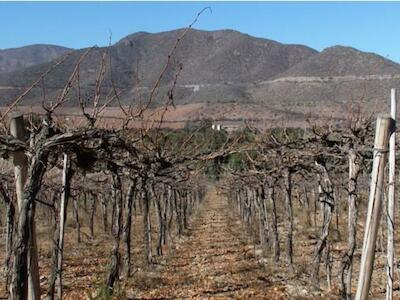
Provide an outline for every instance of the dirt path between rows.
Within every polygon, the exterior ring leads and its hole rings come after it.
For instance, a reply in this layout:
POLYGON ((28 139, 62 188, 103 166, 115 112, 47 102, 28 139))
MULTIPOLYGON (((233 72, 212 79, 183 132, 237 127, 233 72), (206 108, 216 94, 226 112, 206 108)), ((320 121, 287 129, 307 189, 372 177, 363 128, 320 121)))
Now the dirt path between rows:
POLYGON ((252 247, 246 243, 246 234, 238 219, 234 217, 225 199, 217 195, 215 189, 211 188, 203 203, 188 230, 185 237, 181 240, 152 280, 154 284, 150 284, 147 288, 141 290, 136 288, 128 292, 128 298, 143 299, 286 299, 283 285, 273 283, 268 276, 265 267, 260 264, 253 254, 252 247))

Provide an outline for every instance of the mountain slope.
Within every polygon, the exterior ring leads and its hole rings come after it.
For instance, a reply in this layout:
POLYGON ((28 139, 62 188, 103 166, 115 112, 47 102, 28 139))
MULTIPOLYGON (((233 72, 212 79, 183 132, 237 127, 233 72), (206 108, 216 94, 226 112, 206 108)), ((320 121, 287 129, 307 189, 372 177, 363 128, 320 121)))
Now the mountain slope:
MULTIPOLYGON (((176 56, 176 63, 181 63, 183 68, 180 78, 180 84, 206 84, 218 82, 251 82, 272 77, 318 52, 305 46, 297 45, 286 45, 270 40, 256 38, 231 30, 206 31, 190 30, 180 44, 176 56)), ((183 29, 154 34, 140 33, 129 36, 121 40, 113 47, 112 52, 116 60, 116 70, 123 70, 123 66, 130 62, 131 71, 135 68, 137 62, 139 74, 143 77, 144 85, 152 84, 155 79, 154 75, 159 73, 161 68, 165 63, 168 53, 175 43, 176 39, 182 34, 183 29)))
MULTIPOLYGON (((159 103, 165 99, 168 89, 172 84, 179 69, 182 68, 174 92, 175 104, 205 103, 211 105, 239 103, 242 110, 253 105, 260 105, 260 109, 252 107, 257 116, 268 115, 273 118, 275 113, 300 116, 308 106, 314 114, 319 106, 328 111, 339 111, 344 115, 343 109, 353 102, 362 102, 365 108, 370 104, 384 102, 391 87, 400 88, 400 65, 375 54, 363 52, 353 48, 340 46, 331 47, 319 52, 304 45, 286 45, 270 40, 257 38, 232 30, 204 31, 191 29, 180 43, 176 52, 160 83, 160 90, 154 102, 159 103)), ((103 92, 107 94, 107 87, 111 86, 111 76, 118 90, 123 92, 120 97, 123 104, 139 98, 146 99, 167 60, 170 51, 183 29, 173 31, 154 33, 139 32, 125 37, 110 47, 111 63, 111 71, 106 71, 103 92)), ((52 65, 53 61, 6 73, 0 74, 0 106, 8 104, 52 65)), ((81 49, 73 52, 64 63, 55 70, 44 80, 43 85, 37 88, 24 100, 24 104, 35 104, 42 102, 42 88, 45 87, 47 99, 55 99, 73 70, 75 64, 86 49, 81 49)), ((102 53, 108 48, 93 48, 80 68, 81 88, 82 95, 87 98, 93 95, 94 85, 99 70, 102 53)), ((72 92, 73 99, 69 102, 69 106, 78 103, 72 92)))
MULTIPOLYGON (((250 83, 271 78, 318 52, 303 45, 285 45, 274 41, 252 37, 233 30, 205 31, 191 29, 180 43, 177 51, 172 60, 171 66, 167 69, 161 82, 161 86, 166 86, 172 83, 178 70, 181 65, 182 69, 179 78, 177 92, 179 100, 186 102, 191 101, 198 102, 209 100, 213 101, 213 96, 224 102, 248 97, 242 83, 250 83), (203 89, 193 97, 193 85, 208 85, 209 89, 203 89)), ((152 34, 141 32, 125 37, 110 48, 112 71, 106 73, 104 85, 110 85, 110 73, 118 88, 129 90, 136 84, 143 88, 144 97, 149 88, 153 86, 166 62, 169 53, 179 37, 183 34, 183 29, 152 34)), ((19 70, 6 74, 0 74, 0 94, 2 103, 7 102, 6 98, 12 99, 22 88, 28 86, 55 62, 51 62, 19 70)), ((85 48, 73 52, 63 65, 59 66, 45 81, 46 88, 49 89, 49 94, 62 87, 85 48)), ((94 48, 85 60, 80 69, 83 88, 90 89, 96 78, 102 54, 107 48, 94 48)), ((33 103, 38 100, 34 94, 26 101, 33 103)))
POLYGON ((321 52, 304 60, 280 74, 276 77, 288 77, 311 76, 325 77, 328 76, 347 76, 352 75, 357 76, 380 75, 387 75, 400 74, 400 65, 394 62, 372 53, 363 52, 350 47, 338 46, 334 46, 325 49, 321 52))
POLYGON ((20 69, 40 64, 51 61, 59 57, 69 51, 71 51, 71 49, 59 46, 51 45, 32 45, 28 46, 24 46, 24 47, 0 50, 0 73, 5 73, 14 71, 20 69))
MULTIPOLYGON (((303 45, 286 45, 270 40, 256 38, 232 30, 204 31, 191 29, 180 43, 174 59, 175 65, 180 64, 183 68, 179 83, 184 84, 203 84, 219 82, 251 82, 268 79, 284 71, 305 59, 317 53, 317 51, 303 45)), ((141 32, 128 36, 124 38, 111 47, 110 51, 112 58, 112 69, 119 85, 124 86, 131 85, 134 78, 139 77, 142 85, 148 86, 154 83, 166 61, 169 53, 178 38, 182 33, 183 29, 153 34, 141 32)), ((25 74, 41 74, 52 64, 44 64, 23 70, 14 74, 9 74, 0 77, 0 83, 4 85, 13 83, 17 85, 25 86, 30 79, 25 74), (16 82, 13 78, 19 78, 16 82)), ((98 67, 101 54, 106 48, 95 48, 86 60, 82 71, 92 71, 98 67)), ((83 52, 83 48, 74 52, 70 59, 61 67, 62 73, 67 72, 83 52)), ((174 78, 175 73, 172 69, 167 74, 168 81, 174 78)), ((94 78, 95 74, 88 76, 94 78)))

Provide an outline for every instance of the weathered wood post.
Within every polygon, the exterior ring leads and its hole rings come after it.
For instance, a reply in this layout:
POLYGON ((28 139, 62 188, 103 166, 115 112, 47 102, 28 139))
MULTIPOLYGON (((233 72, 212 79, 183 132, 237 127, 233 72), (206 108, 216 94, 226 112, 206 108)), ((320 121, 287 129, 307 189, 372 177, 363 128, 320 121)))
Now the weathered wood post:
POLYGON ((364 239, 362 251, 362 255, 356 296, 355 300, 364 300, 368 298, 375 255, 375 250, 376 240, 380 217, 381 209, 381 199, 385 166, 387 157, 387 152, 391 123, 391 118, 387 117, 378 117, 377 120, 374 147, 374 152, 373 165, 370 188, 370 193, 367 216, 365 227, 364 239))
MULTIPOLYGON (((18 209, 20 209, 22 205, 24 190, 24 186, 27 178, 28 166, 28 159, 23 151, 17 151, 13 153, 12 161, 14 166, 15 181, 18 209)), ((13 112, 11 115, 10 130, 13 137, 20 140, 25 141, 27 140, 25 126, 23 116, 20 112, 13 112)))
POLYGON ((58 274, 57 275, 57 293, 58 299, 62 299, 62 276, 63 254, 64 238, 65 224, 67 216, 67 209, 68 201, 70 190, 70 167, 68 155, 64 153, 63 171, 62 180, 63 189, 62 194, 60 208, 60 226, 58 250, 57 267, 58 274))
POLYGON ((389 142, 389 174, 388 178, 389 182, 388 187, 387 219, 387 268, 386 266, 387 278, 386 299, 389 300, 393 299, 393 281, 394 255, 394 228, 395 206, 395 150, 396 144, 395 137, 396 115, 396 93, 395 89, 391 89, 391 117, 393 121, 390 139, 389 142))
POLYGON ((293 260, 293 239, 294 221, 293 217, 292 196, 292 170, 288 167, 284 169, 284 173, 283 175, 284 179, 285 201, 285 209, 287 213, 287 217, 289 222, 288 227, 286 245, 286 250, 289 267, 289 269, 292 273, 294 271, 293 260))
MULTIPOLYGON (((30 235, 30 244, 28 254, 29 269, 28 286, 28 299, 33 300, 40 299, 40 288, 39 273, 37 252, 36 231, 34 219, 32 219, 32 223, 30 227, 31 230, 30 235)), ((18 210, 21 210, 24 194, 24 187, 27 179, 28 171, 28 159, 23 151, 18 151, 13 154, 13 163, 14 167, 16 191, 18 207, 18 210)), ((26 132, 23 114, 19 112, 13 112, 11 115, 10 130, 12 135, 17 139, 24 141, 26 141, 26 132)), ((32 210, 34 215, 34 202, 33 204, 32 210)))
POLYGON ((125 211, 126 209, 125 222, 123 229, 123 238, 125 249, 124 266, 125 274, 127 278, 132 276, 132 267, 131 242, 132 220, 132 211, 134 198, 136 197, 136 190, 137 178, 131 178, 130 181, 127 195, 126 196, 125 211))
POLYGON ((7 235, 6 242, 6 253, 4 262, 6 274, 6 286, 8 287, 10 283, 11 277, 10 279, 10 274, 12 255, 13 238, 14 232, 15 207, 11 198, 7 191, 2 182, 0 182, 0 195, 2 195, 3 199, 6 204, 7 208, 7 227, 6 231, 7 235))
POLYGON ((357 158, 357 154, 352 143, 351 144, 348 153, 349 169, 348 192, 348 231, 347 250, 342 258, 341 275, 342 295, 342 299, 352 300, 351 292, 354 254, 356 248, 357 232, 358 206, 357 182, 361 169, 360 167, 361 161, 357 158))
POLYGON ((111 251, 111 260, 109 265, 109 269, 106 280, 106 284, 108 291, 112 292, 115 282, 119 281, 120 275, 120 265, 121 257, 119 247, 122 228, 122 190, 121 179, 115 166, 113 165, 111 166, 112 174, 112 201, 115 208, 113 213, 114 215, 114 223, 112 223, 112 227, 113 243, 111 251))

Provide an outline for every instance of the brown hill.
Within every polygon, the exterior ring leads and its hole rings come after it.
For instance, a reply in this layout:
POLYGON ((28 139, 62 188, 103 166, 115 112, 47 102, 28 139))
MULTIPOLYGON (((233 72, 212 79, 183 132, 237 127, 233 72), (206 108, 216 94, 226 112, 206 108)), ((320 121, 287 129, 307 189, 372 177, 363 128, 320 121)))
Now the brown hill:
POLYGON ((310 57, 290 68, 273 79, 262 82, 256 86, 250 87, 247 91, 256 103, 267 104, 269 108, 276 112, 283 113, 287 115, 302 113, 304 117, 307 115, 344 117, 351 107, 357 106, 368 112, 387 112, 391 88, 400 89, 400 65, 373 53, 366 53, 350 47, 335 46, 326 49, 321 52, 310 57))
POLYGON ((24 47, 0 50, 0 73, 10 72, 35 65, 44 63, 49 62, 59 57, 69 51, 72 50, 64 47, 52 45, 31 45, 29 46, 24 46, 24 47))
MULTIPOLYGON (((280 73, 317 52, 309 47, 298 45, 286 45, 270 40, 257 38, 231 30, 206 31, 198 30, 190 30, 179 47, 175 59, 177 63, 181 63, 183 68, 179 84, 204 84, 230 82, 242 83, 268 79, 280 73)), ((112 49, 112 54, 116 61, 114 65, 117 71, 123 71, 125 66, 134 72, 137 65, 144 85, 152 84, 161 67, 165 64, 168 53, 174 44, 178 36, 182 34, 183 29, 152 34, 142 32, 131 35, 118 42, 112 49)))
MULTIPOLYGON (((174 63, 167 71, 161 85, 169 85, 175 77, 177 65, 182 65, 183 69, 179 79, 180 88, 177 92, 181 101, 202 101, 206 98, 211 101, 240 99, 247 96, 241 85, 271 78, 318 52, 308 47, 300 45, 285 45, 274 41, 256 38, 231 30, 210 31, 190 30, 180 45, 174 59, 174 63), (204 87, 198 97, 193 98, 194 85, 199 85, 204 87)), ((126 37, 111 47, 110 51, 112 59, 112 72, 114 80, 120 89, 130 89, 138 77, 144 93, 153 85, 166 61, 169 52, 176 40, 183 33, 181 29, 172 31, 153 34, 141 32, 126 37)), ((7 103, 7 98, 12 98, 18 93, 20 89, 27 86, 48 69, 51 63, 47 63, 5 74, 0 74, 1 103, 7 103)), ((74 51, 69 59, 52 74, 46 81, 46 86, 51 97, 53 91, 62 87, 84 49, 74 51)), ((99 65, 100 56, 104 48, 95 48, 80 69, 87 89, 94 83, 99 65)), ((28 101, 32 103, 36 101, 34 93, 28 101)), ((105 85, 110 83, 106 78, 105 85)), ((109 79, 110 73, 105 76, 109 79)))
POLYGON ((353 75, 357 76, 376 75, 385 75, 400 74, 400 65, 373 53, 363 52, 350 47, 338 46, 334 46, 328 48, 317 54, 302 61, 276 77, 307 76, 316 76, 320 77, 337 76, 344 76, 353 75))
MULTIPOLYGON (((257 38, 231 30, 206 31, 194 30, 189 31, 173 58, 173 62, 161 82, 161 88, 156 100, 164 99, 180 64, 183 68, 175 92, 175 104, 203 103, 202 110, 193 114, 191 118, 223 115, 224 119, 235 118, 267 118, 272 124, 277 117, 281 120, 300 119, 310 115, 343 117, 348 107, 356 103, 370 109, 383 108, 379 103, 386 102, 390 88, 400 88, 400 65, 373 53, 366 53, 350 47, 336 46, 328 48, 320 53, 308 47, 300 45, 286 45, 270 40, 257 38)), ((123 91, 122 102, 127 103, 134 99, 146 97, 157 78, 167 59, 168 53, 182 33, 182 29, 167 32, 155 33, 138 32, 122 39, 110 48, 111 60, 111 72, 107 72, 104 86, 110 86, 111 73, 119 91, 123 91)), ((7 104, 52 65, 54 61, 0 75, 0 106, 7 104)), ((55 97, 71 72, 76 62, 85 49, 73 51, 71 56, 45 80, 46 96, 50 100, 55 97)), ((94 48, 81 67, 82 93, 86 98, 93 90, 101 56, 105 48, 94 48)), ((25 99, 23 104, 33 104, 42 102, 42 87, 32 91, 30 96, 25 99)))

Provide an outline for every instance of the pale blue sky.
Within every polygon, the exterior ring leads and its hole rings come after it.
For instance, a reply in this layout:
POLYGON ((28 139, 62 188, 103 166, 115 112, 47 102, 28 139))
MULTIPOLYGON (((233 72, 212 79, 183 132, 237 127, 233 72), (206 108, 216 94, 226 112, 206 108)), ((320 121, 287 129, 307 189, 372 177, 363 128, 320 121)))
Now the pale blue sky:
POLYGON ((0 2, 0 49, 15 47, 38 43, 55 44, 75 48, 87 47, 95 44, 107 45, 110 31, 112 32, 114 43, 126 35, 139 31, 157 32, 186 27, 203 7, 208 6, 212 7, 212 13, 206 12, 201 16, 195 28, 208 30, 223 29, 235 29, 259 37, 267 38, 286 43, 304 44, 319 50, 338 44, 355 47, 364 51, 375 52, 400 63, 400 2, 57 2, 0 2))

